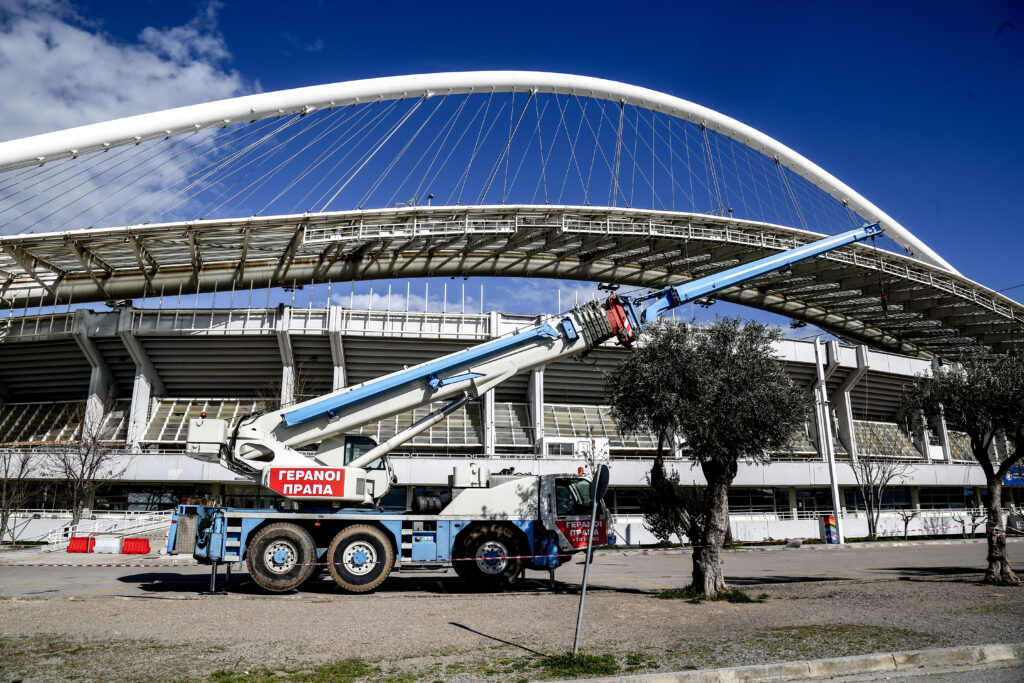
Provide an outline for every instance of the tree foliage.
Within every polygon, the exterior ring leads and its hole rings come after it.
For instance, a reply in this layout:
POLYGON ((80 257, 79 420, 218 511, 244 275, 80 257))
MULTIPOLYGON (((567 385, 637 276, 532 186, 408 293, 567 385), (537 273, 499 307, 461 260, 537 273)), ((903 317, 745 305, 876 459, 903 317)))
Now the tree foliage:
POLYGON ((808 402, 802 391, 797 390, 775 353, 773 344, 782 337, 779 329, 756 322, 724 317, 709 325, 682 325, 664 321, 646 330, 643 342, 609 376, 605 386, 612 416, 620 430, 626 433, 683 434, 692 457, 700 464, 730 468, 739 460, 767 462, 771 453, 789 448, 789 440, 806 418, 808 402))
POLYGON ((989 356, 975 353, 965 355, 954 365, 942 368, 931 376, 919 375, 904 397, 905 407, 913 413, 931 417, 944 416, 949 427, 966 433, 970 441, 972 454, 985 474, 989 494, 986 528, 988 540, 988 567, 985 581, 998 584, 1016 583, 1017 579, 1011 568, 1006 554, 1005 531, 1001 525, 1001 502, 1003 481, 1010 470, 1024 459, 1024 355, 989 356), (1006 444, 997 443, 1005 437, 1006 444))
POLYGON ((606 391, 612 415, 620 431, 628 434, 649 433, 659 436, 657 459, 649 477, 650 488, 644 499, 647 505, 646 524, 656 536, 686 535, 695 546, 693 587, 711 597, 725 590, 719 551, 729 531, 728 490, 741 461, 767 462, 772 452, 787 449, 792 434, 803 425, 808 410, 808 399, 792 382, 774 351, 774 343, 782 337, 778 328, 732 318, 720 318, 710 325, 682 325, 664 321, 647 329, 641 343, 606 379, 606 391), (664 443, 676 437, 684 438, 689 454, 701 468, 708 487, 682 486, 677 473, 667 473, 662 456, 664 443))

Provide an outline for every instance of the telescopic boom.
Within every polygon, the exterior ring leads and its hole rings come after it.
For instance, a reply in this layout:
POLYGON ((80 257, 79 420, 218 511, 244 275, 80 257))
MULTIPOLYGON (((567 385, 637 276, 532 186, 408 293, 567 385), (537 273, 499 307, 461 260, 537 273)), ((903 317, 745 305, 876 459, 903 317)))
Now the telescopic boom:
POLYGON ((187 452, 193 458, 220 463, 237 472, 261 478, 265 486, 278 468, 335 468, 334 481, 344 480, 344 493, 326 499, 371 504, 385 494, 390 484, 383 472, 368 472, 363 469, 423 431, 444 419, 449 413, 515 375, 570 357, 581 356, 612 337, 628 348, 649 325, 674 308, 749 281, 881 233, 879 224, 871 224, 679 285, 671 286, 635 297, 610 295, 605 302, 591 301, 564 314, 551 317, 534 326, 392 374, 275 411, 239 419, 231 426, 225 421, 204 418, 190 421, 187 452), (423 406, 445 401, 443 406, 354 460, 345 463, 345 433, 423 406), (319 443, 314 456, 297 449, 319 443))

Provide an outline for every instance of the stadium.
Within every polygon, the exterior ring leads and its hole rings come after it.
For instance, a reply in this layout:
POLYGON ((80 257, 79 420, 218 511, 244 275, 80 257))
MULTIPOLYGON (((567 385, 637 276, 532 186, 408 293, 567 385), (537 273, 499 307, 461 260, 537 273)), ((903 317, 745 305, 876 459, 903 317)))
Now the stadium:
MULTIPOLYGON (((166 510, 184 499, 211 499, 235 507, 268 504, 268 492, 230 470, 189 458, 184 452, 188 420, 204 415, 229 420, 339 390, 520 329, 562 309, 545 303, 486 311, 481 290, 476 313, 449 301, 448 286, 479 278, 563 280, 645 289, 680 283, 862 223, 878 222, 886 232, 881 244, 856 244, 721 293, 716 300, 773 313, 803 339, 785 339, 776 349, 796 384, 817 397, 820 410, 769 465, 743 465, 729 497, 735 539, 746 541, 817 536, 820 517, 833 513, 831 458, 847 536, 867 535, 863 498, 857 490, 853 464, 873 460, 906 464, 883 500, 882 533, 904 533, 900 509, 919 510, 908 530, 918 536, 966 533, 988 493, 965 436, 940 420, 921 426, 901 408, 904 387, 966 350, 1008 351, 1024 347, 1024 306, 959 274, 915 235, 840 181, 775 140, 723 115, 668 95, 599 79, 527 72, 481 72, 377 79, 258 95, 124 119, 0 144, 0 296, 0 449, 44 459, 73 445, 87 422, 94 425, 116 463, 88 507, 94 515, 166 510), (389 293, 381 300, 356 293, 367 282, 389 293), (330 198, 313 212, 302 202, 317 194, 330 198)), ((382 505, 403 510, 424 490, 445 485, 453 465, 470 461, 507 473, 576 472, 587 443, 607 442, 612 474, 609 503, 619 538, 630 544, 654 540, 643 526, 639 498, 656 446, 651 437, 618 433, 604 401, 604 375, 627 351, 608 342, 583 361, 562 361, 511 378, 408 442, 390 457, 399 481, 382 505)), ((47 479, 18 526, 21 541, 42 538, 63 514, 59 482, 47 479)), ((360 429, 380 443, 430 411, 427 406, 360 429)), ((683 441, 673 448, 672 465, 686 481, 701 482, 683 441)), ((1006 508, 1024 505, 1020 487, 1004 487, 1006 508)))

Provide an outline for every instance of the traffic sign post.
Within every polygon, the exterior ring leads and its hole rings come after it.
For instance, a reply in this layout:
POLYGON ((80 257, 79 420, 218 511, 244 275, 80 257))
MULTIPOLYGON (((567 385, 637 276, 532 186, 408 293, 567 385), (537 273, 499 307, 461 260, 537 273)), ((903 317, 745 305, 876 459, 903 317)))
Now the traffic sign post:
POLYGON ((573 657, 577 655, 578 651, 589 569, 592 558, 594 531, 596 523, 596 515, 598 503, 604 496, 607 490, 609 482, 609 470, 607 465, 601 464, 593 478, 590 491, 592 502, 592 507, 585 560, 580 600, 573 647, 573 657))

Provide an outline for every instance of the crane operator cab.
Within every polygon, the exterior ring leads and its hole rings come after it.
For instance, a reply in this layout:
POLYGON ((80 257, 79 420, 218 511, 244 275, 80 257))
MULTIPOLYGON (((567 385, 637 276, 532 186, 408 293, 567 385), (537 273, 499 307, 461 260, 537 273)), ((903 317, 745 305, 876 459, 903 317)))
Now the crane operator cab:
MULTIPOLYGON (((344 448, 344 465, 347 466, 355 460, 361 457, 378 445, 374 439, 368 436, 348 434, 344 436, 345 441, 344 448)), ((371 470, 383 470, 389 467, 387 463, 387 457, 384 456, 379 459, 364 467, 364 469, 371 470)))

